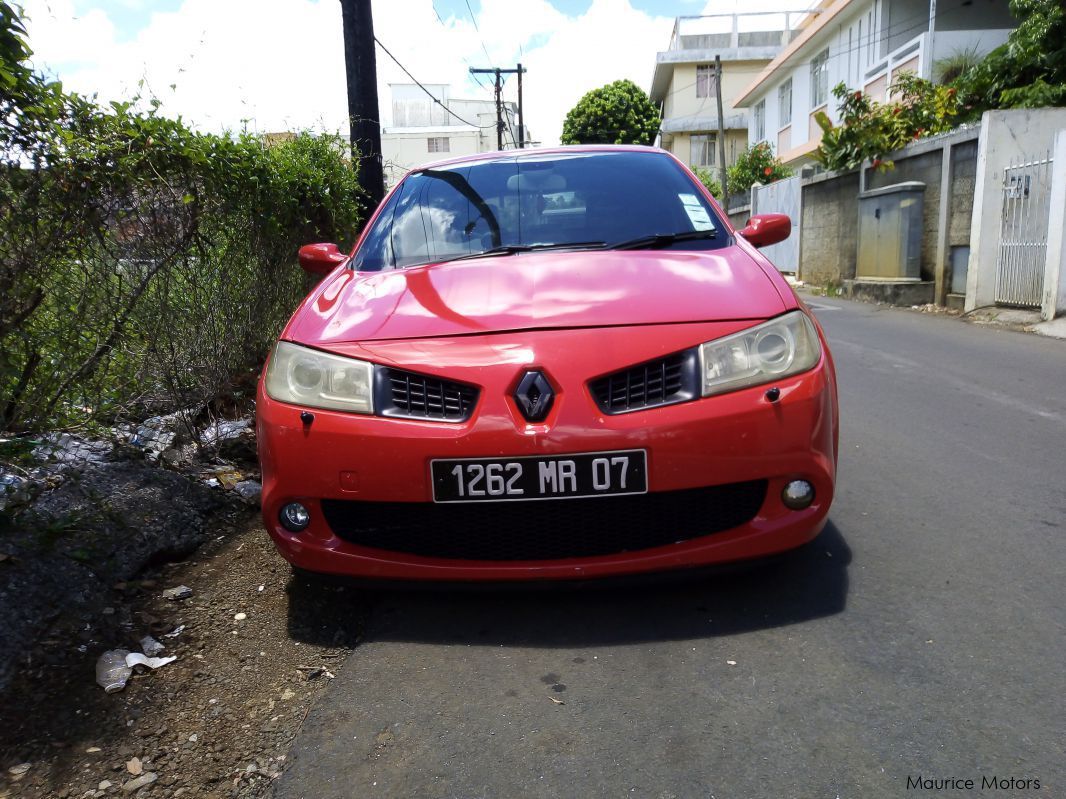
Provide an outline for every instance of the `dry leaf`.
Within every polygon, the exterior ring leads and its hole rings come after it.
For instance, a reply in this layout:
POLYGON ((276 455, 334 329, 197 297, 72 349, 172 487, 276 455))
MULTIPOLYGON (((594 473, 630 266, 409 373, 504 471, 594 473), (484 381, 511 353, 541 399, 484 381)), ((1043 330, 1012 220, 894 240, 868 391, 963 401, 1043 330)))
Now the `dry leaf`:
POLYGON ((127 762, 126 767, 129 773, 134 776, 138 776, 142 774, 143 768, 142 764, 139 758, 135 757, 127 762))

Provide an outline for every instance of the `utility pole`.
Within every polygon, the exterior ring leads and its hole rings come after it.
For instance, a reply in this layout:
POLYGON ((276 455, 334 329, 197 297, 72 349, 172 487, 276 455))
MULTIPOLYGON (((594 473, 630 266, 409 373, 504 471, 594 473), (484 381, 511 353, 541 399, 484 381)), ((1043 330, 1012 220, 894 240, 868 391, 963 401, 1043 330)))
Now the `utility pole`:
POLYGON ((502 94, 501 74, 499 69, 495 69, 495 100, 497 115, 497 136, 498 150, 503 150, 503 134, 505 127, 503 119, 502 94))
POLYGON ((370 0, 341 0, 351 148, 353 157, 358 159, 359 184, 366 193, 371 211, 379 204, 384 195, 384 180, 382 160, 377 88, 375 41, 370 0))
POLYGON ((523 108, 522 77, 524 70, 520 62, 517 65, 518 91, 518 120, 517 124, 519 135, 518 148, 524 148, 525 144, 524 113, 523 108))
POLYGON ((498 150, 503 150, 503 134, 506 127, 503 118, 502 87, 502 74, 518 74, 518 117, 519 137, 515 143, 518 148, 524 147, 525 140, 524 121, 522 102, 522 74, 527 71, 519 63, 516 69, 486 68, 478 68, 470 67, 469 74, 493 74, 495 79, 495 100, 497 112, 497 134, 498 150))
POLYGON ((717 99, 718 125, 718 142, 720 169, 720 181, 723 199, 722 206, 728 213, 727 176, 725 157, 725 131, 723 113, 722 88, 722 68, 720 56, 715 55, 715 91, 717 99))

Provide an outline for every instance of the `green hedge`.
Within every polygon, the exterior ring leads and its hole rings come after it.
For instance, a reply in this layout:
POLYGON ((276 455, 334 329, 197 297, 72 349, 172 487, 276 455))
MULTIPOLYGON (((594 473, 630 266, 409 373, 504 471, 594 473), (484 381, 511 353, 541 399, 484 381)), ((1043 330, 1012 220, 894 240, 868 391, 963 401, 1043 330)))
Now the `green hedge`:
POLYGON ((181 121, 161 116, 157 102, 140 111, 131 103, 96 104, 34 74, 26 65, 29 52, 20 23, 8 3, 0 1, 0 203, 0 429, 26 431, 100 423, 199 405, 227 391, 257 364, 309 285, 294 258, 299 245, 316 240, 351 244, 360 220, 362 198, 344 141, 302 134, 271 144, 251 135, 212 135, 195 132, 181 121))

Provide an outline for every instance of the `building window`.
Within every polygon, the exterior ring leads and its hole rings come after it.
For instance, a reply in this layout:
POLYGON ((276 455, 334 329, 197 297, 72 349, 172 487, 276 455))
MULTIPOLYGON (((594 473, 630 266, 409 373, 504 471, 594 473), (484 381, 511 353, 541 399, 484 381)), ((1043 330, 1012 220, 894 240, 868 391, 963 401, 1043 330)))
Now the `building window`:
POLYGON ((713 167, 716 163, 716 151, 717 135, 709 132, 708 134, 693 134, 690 138, 690 165, 701 167, 713 167))
POLYGON ((696 83, 696 94, 697 98, 711 98, 717 96, 717 79, 714 65, 698 65, 696 69, 697 78, 696 83))
POLYGON ((812 108, 817 108, 828 102, 828 81, 829 77, 828 58, 829 52, 827 48, 812 59, 810 66, 812 108))
POLYGON ((446 153, 450 152, 450 139, 447 137, 432 137, 427 139, 427 144, 428 152, 433 153, 446 153))
POLYGON ((754 135, 756 143, 765 139, 765 100, 762 100, 753 107, 753 117, 754 135))
POLYGON ((790 78, 780 86, 778 91, 779 109, 779 127, 782 128, 790 124, 792 120, 792 79, 790 78))

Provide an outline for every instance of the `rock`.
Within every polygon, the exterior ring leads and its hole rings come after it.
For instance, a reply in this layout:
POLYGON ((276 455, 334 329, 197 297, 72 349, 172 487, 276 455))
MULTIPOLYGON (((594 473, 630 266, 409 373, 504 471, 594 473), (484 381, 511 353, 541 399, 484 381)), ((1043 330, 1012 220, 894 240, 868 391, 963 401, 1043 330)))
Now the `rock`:
MULTIPOLYGON (((112 584, 133 579, 147 564, 180 560, 205 542, 227 532, 247 511, 247 505, 236 496, 208 489, 198 481, 168 470, 152 467, 139 459, 87 464, 76 479, 59 480, 52 475, 40 478, 55 486, 19 510, 18 521, 1 534, 0 549, 10 557, 0 565, 0 691, 10 682, 20 658, 40 631, 47 628, 57 610, 57 597, 61 597, 64 612, 96 615, 112 584), (45 529, 50 546, 42 546, 45 529)), ((160 590, 176 583, 161 581, 160 590)), ((86 645, 89 638, 73 642, 86 645)), ((28 479, 37 480, 32 471, 28 479)))
POLYGON ((126 783, 122 787, 122 791, 128 794, 131 794, 150 784, 154 783, 158 777, 156 773, 152 772, 148 772, 126 783))
POLYGON ((105 791, 113 785, 112 781, 104 779, 106 780, 101 781, 98 786, 98 790, 105 791))
POLYGON ((224 441, 240 438, 244 430, 251 428, 253 421, 249 418, 231 421, 227 420, 216 420, 211 425, 201 432, 199 437, 201 444, 207 447, 220 444, 224 441))
POLYGON ((234 491, 244 500, 255 503, 259 503, 262 490, 262 486, 258 481, 252 480, 244 480, 237 483, 234 487, 234 491))
POLYGON ((126 768, 129 773, 134 776, 140 776, 143 772, 143 768, 141 760, 136 757, 132 757, 126 764, 126 768))
POLYGON ((236 614, 235 613, 234 620, 238 621, 242 621, 246 619, 248 614, 241 612, 236 614))
POLYGON ((172 468, 176 467, 182 464, 184 460, 184 453, 179 449, 171 447, 163 451, 160 457, 164 464, 172 468))
POLYGON ((145 636, 140 641, 142 652, 149 657, 154 657, 159 655, 165 650, 165 646, 152 637, 150 636, 145 636))
POLYGON ((290 689, 285 689, 281 695, 281 700, 290 700, 295 698, 295 693, 290 689))
POLYGON ((187 586, 179 585, 179 586, 164 590, 162 595, 165 599, 173 601, 182 600, 189 598, 193 595, 193 590, 187 586))
POLYGON ((185 420, 193 416, 196 412, 186 410, 163 416, 158 416, 150 418, 141 423, 129 441, 130 445, 143 448, 151 454, 158 456, 165 451, 187 440, 188 426, 185 420))
POLYGON ((10 473, 0 473, 0 511, 26 504, 32 500, 33 496, 41 490, 43 484, 37 481, 32 481, 22 476, 10 473))
POLYGON ((43 437, 42 441, 33 451, 33 456, 39 460, 78 465, 98 464, 104 462, 112 449, 110 442, 84 439, 67 433, 52 433, 43 437))
POLYGON ((11 767, 8 770, 9 775, 15 780, 21 779, 29 770, 33 765, 27 761, 11 767))

